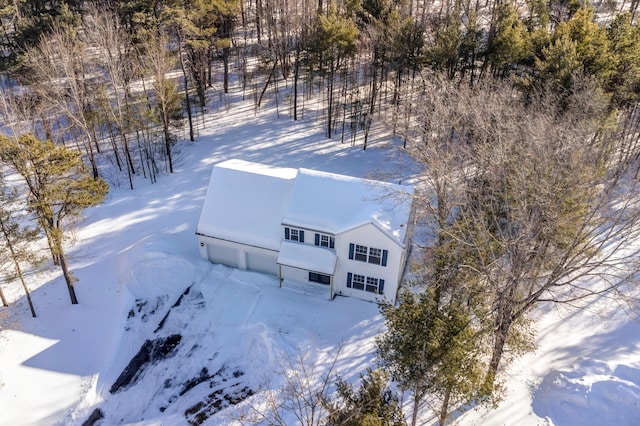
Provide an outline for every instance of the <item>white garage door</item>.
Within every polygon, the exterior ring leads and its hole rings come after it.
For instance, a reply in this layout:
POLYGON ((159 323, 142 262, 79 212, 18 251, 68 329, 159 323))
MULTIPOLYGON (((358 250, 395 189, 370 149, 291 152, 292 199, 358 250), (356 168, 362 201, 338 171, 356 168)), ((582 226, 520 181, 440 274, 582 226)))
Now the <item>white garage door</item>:
POLYGON ((270 255, 254 253, 247 253, 247 269, 255 271, 277 275, 277 258, 275 254, 271 256, 270 255))
POLYGON ((209 259, 214 263, 220 263, 232 267, 238 267, 239 251, 238 249, 227 247, 212 244, 208 244, 208 251, 209 259))

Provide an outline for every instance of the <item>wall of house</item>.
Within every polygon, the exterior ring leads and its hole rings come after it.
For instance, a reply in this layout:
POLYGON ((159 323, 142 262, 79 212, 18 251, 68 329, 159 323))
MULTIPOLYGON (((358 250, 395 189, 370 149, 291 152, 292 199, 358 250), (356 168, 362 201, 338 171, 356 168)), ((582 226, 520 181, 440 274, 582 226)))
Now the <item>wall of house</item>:
MULTIPOLYGON (((403 274, 406 256, 405 250, 378 228, 372 224, 367 224, 335 236, 335 249, 338 260, 333 278, 334 294, 353 297, 377 303, 395 303, 398 287, 403 274), (376 248, 387 251, 386 266, 379 265, 348 258, 350 244, 376 248), (365 277, 369 277, 384 281, 383 295, 355 288, 352 281, 351 289, 347 284, 349 273, 365 277)), ((232 267, 266 273, 278 276, 281 272, 283 278, 301 282, 309 282, 308 271, 285 266, 280 270, 277 264, 278 252, 270 250, 199 235, 200 253, 203 258, 215 263, 219 263, 232 267)), ((315 245, 315 231, 305 229, 305 244, 315 245)))
POLYGON ((336 236, 336 247, 338 258, 334 280, 336 294, 355 297, 365 300, 380 303, 395 303, 396 295, 404 265, 404 256, 403 249, 393 240, 372 224, 367 224, 336 236), (351 243, 368 247, 372 247, 388 251, 386 266, 378 265, 349 258, 349 247, 351 243), (348 273, 359 275, 384 280, 384 289, 382 295, 347 287, 348 273))
POLYGON ((285 279, 305 283, 309 282, 308 277, 308 271, 283 265, 281 265, 281 270, 282 278, 285 279))
POLYGON ((218 263, 241 269, 247 269, 258 272, 268 273, 274 275, 278 275, 278 269, 277 262, 278 252, 276 251, 246 245, 205 236, 199 235, 198 238, 201 257, 214 263, 218 263))
POLYGON ((309 271, 288 266, 280 265, 281 271, 281 278, 284 279, 294 281, 301 283, 309 283, 307 284, 318 286, 318 288, 322 288, 326 289, 326 295, 329 299, 331 289, 329 284, 325 284, 314 282, 309 281, 309 271))

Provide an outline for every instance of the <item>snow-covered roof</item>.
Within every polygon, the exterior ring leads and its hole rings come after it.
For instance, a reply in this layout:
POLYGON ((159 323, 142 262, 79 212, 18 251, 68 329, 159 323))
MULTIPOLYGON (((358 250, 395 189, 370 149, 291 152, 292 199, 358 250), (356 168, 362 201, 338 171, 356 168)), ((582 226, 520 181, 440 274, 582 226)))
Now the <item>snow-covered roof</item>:
POLYGON ((283 220, 283 224, 307 228, 331 234, 338 234, 368 223, 372 223, 403 247, 411 208, 411 199, 414 191, 413 187, 305 169, 299 169, 283 220))
POLYGON ((278 251, 282 239, 281 222, 297 170, 290 168, 281 168, 239 160, 230 160, 214 165, 208 188, 196 231, 199 234, 278 251))
POLYGON ((337 259, 336 254, 332 251, 328 249, 306 244, 294 242, 283 241, 281 245, 277 263, 283 265, 330 275, 334 275, 337 259))
POLYGON ((305 169, 281 168, 239 160, 228 160, 214 166, 196 233, 278 251, 283 240, 282 224, 336 235, 371 222, 400 245, 404 245, 410 213, 413 187, 305 169))

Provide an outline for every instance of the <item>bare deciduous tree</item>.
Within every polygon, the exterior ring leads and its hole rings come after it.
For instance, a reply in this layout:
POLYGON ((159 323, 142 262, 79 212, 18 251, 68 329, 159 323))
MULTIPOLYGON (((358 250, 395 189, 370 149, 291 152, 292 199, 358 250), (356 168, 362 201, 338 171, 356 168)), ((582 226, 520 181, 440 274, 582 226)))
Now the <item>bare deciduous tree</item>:
POLYGON ((296 424, 304 426, 319 426, 325 424, 329 414, 328 410, 329 390, 331 379, 340 351, 337 351, 329 367, 325 368, 319 364, 313 364, 310 360, 310 355, 301 348, 293 355, 287 355, 278 365, 277 376, 283 380, 282 384, 277 390, 269 388, 269 383, 265 384, 265 389, 261 392, 245 407, 245 411, 236 419, 243 424, 267 424, 279 426, 287 426, 294 419, 296 424))
POLYGON ((459 282, 479 286, 474 303, 484 303, 489 329, 493 336, 493 348, 487 375, 488 382, 493 382, 507 348, 528 350, 531 336, 527 319, 531 309, 543 302, 574 304, 596 294, 620 291, 638 271, 638 249, 631 244, 640 237, 640 200, 635 197, 637 182, 629 179, 618 179, 619 169, 615 154, 619 142, 603 128, 606 103, 590 83, 583 80, 577 97, 559 99, 551 93, 538 92, 525 101, 517 90, 504 83, 488 81, 473 88, 449 83, 445 78, 432 78, 413 108, 420 108, 421 115, 410 128, 410 152, 423 164, 426 183, 424 218, 430 222, 439 243, 446 242, 449 255, 439 267, 452 271, 459 282))
POLYGON ((25 62, 29 70, 29 79, 30 87, 63 118, 66 123, 80 133, 80 144, 87 156, 94 178, 99 177, 97 154, 100 150, 96 133, 95 113, 87 77, 88 71, 84 51, 85 45, 76 30, 67 26, 54 26, 51 34, 41 40, 37 47, 28 50, 25 62))

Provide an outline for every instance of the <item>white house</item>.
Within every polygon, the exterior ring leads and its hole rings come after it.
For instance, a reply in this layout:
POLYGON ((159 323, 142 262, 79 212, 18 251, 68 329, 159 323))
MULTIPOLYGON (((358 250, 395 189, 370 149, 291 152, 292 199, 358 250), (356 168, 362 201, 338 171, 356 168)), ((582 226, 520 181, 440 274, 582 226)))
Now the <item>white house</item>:
POLYGON ((215 263, 277 275, 283 281, 311 282, 320 286, 326 286, 329 298, 339 295, 350 296, 380 303, 394 303, 407 259, 413 219, 412 199, 413 187, 305 169, 282 168, 238 160, 229 160, 214 166, 206 196, 196 231, 202 257, 215 263))

